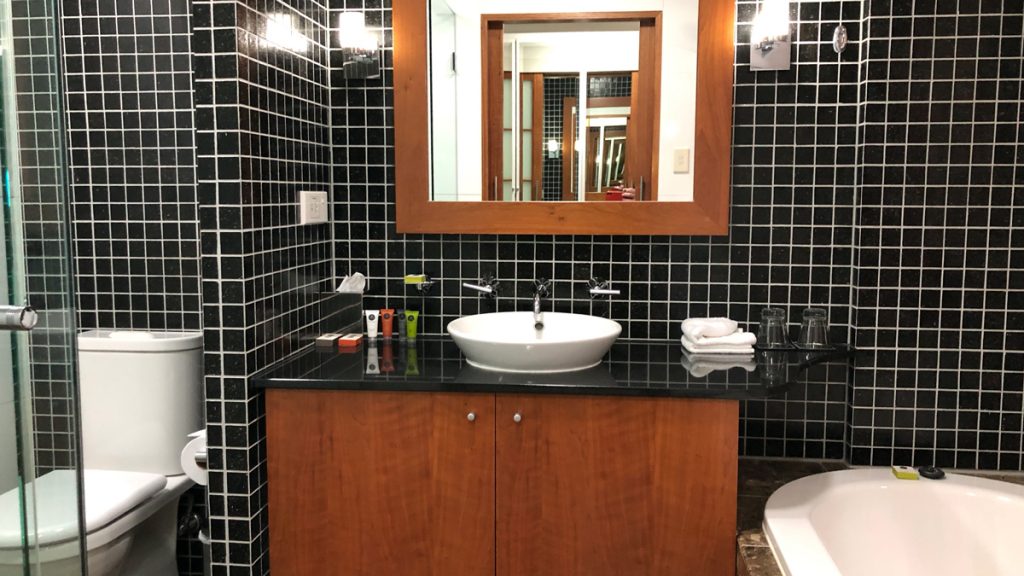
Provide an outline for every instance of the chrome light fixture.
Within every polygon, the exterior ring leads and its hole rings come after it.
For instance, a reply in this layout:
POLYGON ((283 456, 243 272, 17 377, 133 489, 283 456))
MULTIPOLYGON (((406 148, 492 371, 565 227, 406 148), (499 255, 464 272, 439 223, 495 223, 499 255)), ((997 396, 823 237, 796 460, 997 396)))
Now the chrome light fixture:
POLYGON ((344 79, 366 79, 379 78, 381 69, 381 58, 378 34, 366 28, 364 12, 358 11, 346 11, 341 13, 339 17, 338 38, 342 51, 342 71, 344 79))
POLYGON ((791 66, 791 44, 789 10, 789 0, 763 0, 760 10, 753 22, 751 34, 750 63, 752 71, 774 71, 789 70, 791 66))

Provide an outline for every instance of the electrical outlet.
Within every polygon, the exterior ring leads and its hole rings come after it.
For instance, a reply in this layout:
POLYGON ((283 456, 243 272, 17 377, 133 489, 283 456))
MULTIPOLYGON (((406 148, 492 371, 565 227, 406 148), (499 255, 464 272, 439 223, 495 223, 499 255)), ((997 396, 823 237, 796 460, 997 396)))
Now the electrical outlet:
POLYGON ((690 150, 685 148, 674 150, 673 165, 673 171, 677 174, 684 174, 690 172, 690 150))
POLYGON ((329 221, 329 212, 327 191, 299 191, 299 197, 300 213, 299 224, 304 225, 323 224, 329 221))

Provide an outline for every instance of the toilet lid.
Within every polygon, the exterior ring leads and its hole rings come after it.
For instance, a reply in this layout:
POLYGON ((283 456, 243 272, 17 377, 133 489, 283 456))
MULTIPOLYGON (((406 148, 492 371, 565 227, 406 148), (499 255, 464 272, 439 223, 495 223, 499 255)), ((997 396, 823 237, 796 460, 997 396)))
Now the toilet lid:
MULTIPOLYGON (((85 469, 83 473, 85 492, 85 520, 87 533, 98 530, 162 490, 166 484, 166 476, 149 473, 85 469)), ((25 486, 27 502, 35 501, 35 530, 28 540, 28 544, 35 545, 37 536, 39 545, 53 544, 79 537, 76 489, 76 473, 72 470, 56 470, 43 475, 25 486)), ((18 548, 22 545, 20 501, 17 488, 0 495, 0 549, 18 548)))

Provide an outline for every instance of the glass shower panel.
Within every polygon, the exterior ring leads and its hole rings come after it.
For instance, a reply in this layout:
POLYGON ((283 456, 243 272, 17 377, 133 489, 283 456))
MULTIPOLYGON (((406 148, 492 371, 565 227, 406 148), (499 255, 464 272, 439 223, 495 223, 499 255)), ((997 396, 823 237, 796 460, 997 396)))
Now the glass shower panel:
POLYGON ((2 188, 0 305, 33 308, 39 320, 31 331, 13 331, 0 327, 0 339, 10 343, 0 355, 0 573, 38 576, 86 574, 83 534, 77 388, 75 363, 75 332, 65 176, 62 114, 57 42, 57 11, 53 0, 0 0, 0 184, 2 188))

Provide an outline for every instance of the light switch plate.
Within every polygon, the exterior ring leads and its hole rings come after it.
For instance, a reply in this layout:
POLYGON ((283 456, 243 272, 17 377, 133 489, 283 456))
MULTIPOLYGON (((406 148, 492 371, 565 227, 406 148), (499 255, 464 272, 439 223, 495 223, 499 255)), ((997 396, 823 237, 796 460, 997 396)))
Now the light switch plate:
POLYGON ((690 172, 690 150, 686 148, 674 150, 673 165, 673 171, 677 174, 684 174, 690 172))
POLYGON ((300 213, 299 224, 304 225, 323 224, 329 221, 329 212, 327 191, 299 191, 299 197, 300 213))

